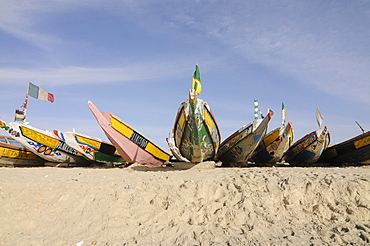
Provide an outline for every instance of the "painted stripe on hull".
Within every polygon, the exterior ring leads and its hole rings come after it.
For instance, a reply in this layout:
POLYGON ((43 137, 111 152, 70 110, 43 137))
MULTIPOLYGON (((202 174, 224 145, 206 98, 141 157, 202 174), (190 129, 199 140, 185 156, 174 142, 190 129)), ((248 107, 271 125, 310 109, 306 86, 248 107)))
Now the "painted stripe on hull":
POLYGON ((160 148, 148 139, 143 135, 129 126, 116 116, 112 114, 111 115, 111 123, 113 128, 129 139, 135 143, 143 149, 157 158, 164 161, 168 161, 169 159, 169 154, 160 148))

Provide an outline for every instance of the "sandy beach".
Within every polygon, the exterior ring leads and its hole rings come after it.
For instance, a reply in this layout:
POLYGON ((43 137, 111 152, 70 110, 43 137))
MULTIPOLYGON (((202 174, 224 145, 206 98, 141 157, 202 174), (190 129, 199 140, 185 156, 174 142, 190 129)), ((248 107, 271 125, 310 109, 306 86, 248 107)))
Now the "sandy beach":
POLYGON ((150 169, 139 165, 133 165, 127 168, 98 169, 94 168, 63 168, 51 167, 29 168, 0 168, 0 245, 6 246, 23 245, 100 245, 109 246, 138 245, 370 245, 370 167, 312 167, 308 168, 286 167, 271 167, 225 168, 215 167, 214 162, 206 162, 184 169, 173 167, 154 168, 150 169))

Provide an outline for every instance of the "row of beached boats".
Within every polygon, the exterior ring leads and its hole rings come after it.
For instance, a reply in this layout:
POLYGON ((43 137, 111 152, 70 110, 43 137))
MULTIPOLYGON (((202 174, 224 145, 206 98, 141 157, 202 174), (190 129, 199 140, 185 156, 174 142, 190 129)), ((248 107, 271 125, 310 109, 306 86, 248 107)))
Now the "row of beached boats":
POLYGON ((25 102, 20 109, 16 111, 16 118, 14 122, 8 122, 0 121, 0 127, 10 136, 0 136, 0 165, 7 166, 24 166, 52 164, 52 165, 83 166, 99 165, 108 166, 127 166, 133 163, 138 163, 151 167, 158 167, 175 161, 193 163, 208 161, 222 162, 223 166, 252 164, 268 164, 283 163, 295 166, 306 166, 318 163, 327 163, 335 165, 354 164, 370 164, 370 132, 365 132, 344 142, 330 146, 330 133, 325 125, 321 129, 322 117, 317 107, 316 116, 318 120, 319 129, 308 134, 294 143, 292 122, 285 122, 285 108, 282 104, 282 119, 281 126, 267 133, 269 123, 274 114, 270 109, 264 118, 259 112, 257 99, 255 102, 255 119, 249 123, 243 126, 221 142, 220 130, 208 103, 198 97, 202 90, 198 64, 196 66, 192 81, 192 87, 189 91, 189 98, 180 104, 171 133, 166 139, 170 152, 165 151, 146 137, 112 113, 102 112, 89 100, 88 106, 110 142, 106 142, 98 138, 75 132, 63 132, 56 130, 51 131, 38 129, 25 122, 25 114, 28 95, 43 100, 50 101, 54 99, 53 95, 30 83, 27 92, 25 102), (32 95, 37 90, 44 98, 32 95))

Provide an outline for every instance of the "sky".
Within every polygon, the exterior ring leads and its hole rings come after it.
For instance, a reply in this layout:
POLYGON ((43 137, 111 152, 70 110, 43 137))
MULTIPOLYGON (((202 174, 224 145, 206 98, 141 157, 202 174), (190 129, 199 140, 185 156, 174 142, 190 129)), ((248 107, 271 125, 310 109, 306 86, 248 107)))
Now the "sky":
POLYGON ((87 101, 92 101, 100 111, 113 113, 162 148, 168 150, 165 139, 171 131, 179 105, 187 99, 196 62, 199 66, 203 92, 198 96, 209 104, 216 118, 223 140, 244 125, 254 120, 254 99, 259 100, 259 108, 265 115, 269 107, 274 113, 268 131, 280 126, 282 102, 287 110, 287 121, 293 121, 294 141, 319 128, 315 114, 317 105, 324 117, 323 125, 327 126, 331 134, 331 143, 339 143, 362 133, 355 120, 366 130, 370 130, 370 0, 343 0, 339 1, 303 0, 292 1, 258 0, 203 0, 144 0, 140 1, 126 0, 52 0, 46 1, 0 0, 0 119, 6 122, 14 121, 14 110, 22 106, 29 81, 54 95, 55 99, 53 103, 30 98, 28 102, 27 119, 30 125, 41 129, 77 132, 108 140, 87 106, 87 101))

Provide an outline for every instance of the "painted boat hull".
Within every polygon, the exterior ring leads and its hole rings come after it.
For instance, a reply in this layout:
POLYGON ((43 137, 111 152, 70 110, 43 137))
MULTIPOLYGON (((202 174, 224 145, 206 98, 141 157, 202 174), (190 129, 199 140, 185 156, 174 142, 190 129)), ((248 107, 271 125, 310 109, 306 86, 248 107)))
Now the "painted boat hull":
POLYGON ((370 164, 370 131, 369 131, 355 137, 341 143, 328 147, 319 158, 319 162, 322 162, 336 164, 370 164))
POLYGON ((261 163, 268 163, 272 164, 281 161, 284 155, 288 150, 292 143, 293 139, 293 135, 292 122, 288 122, 286 126, 275 129, 265 136, 254 152, 252 156, 252 161, 258 164, 261 163))
POLYGON ((13 167, 20 166, 44 166, 45 160, 41 158, 22 146, 16 141, 12 138, 7 136, 0 136, 0 166, 9 166, 13 167))
MULTIPOLYGON (((174 134, 174 144, 181 156, 181 158, 176 158, 180 161, 184 161, 183 157, 189 162, 196 163, 214 160, 220 144, 220 132, 217 123, 211 110, 208 104, 202 100, 197 98, 194 93, 190 98, 182 103, 179 108, 176 116, 173 130, 174 134)), ((174 157, 178 156, 176 153, 174 157)))
POLYGON ((70 165, 82 165, 84 166, 90 164, 87 160, 80 155, 78 155, 78 152, 68 145, 62 140, 56 136, 51 132, 45 130, 41 130, 33 127, 29 125, 16 122, 11 122, 7 124, 6 128, 8 128, 7 132, 10 136, 21 144, 26 148, 36 155, 49 162, 60 163, 66 163, 70 165))
POLYGON ((330 134, 325 125, 324 129, 320 129, 312 132, 303 137, 293 144, 289 149, 283 159, 291 165, 303 165, 312 164, 316 163, 320 156, 323 152, 328 146, 330 142, 330 134))
POLYGON ((273 114, 271 111, 263 120, 261 119, 256 120, 244 126, 235 132, 222 142, 219 149, 218 154, 218 159, 222 161, 224 166, 230 163, 246 163, 249 159, 265 135, 268 127, 268 124, 273 114))
POLYGON ((80 153, 88 160, 100 163, 115 165, 119 165, 126 164, 126 162, 118 152, 115 147, 111 144, 103 141, 101 139, 74 132, 65 132, 63 133, 59 131, 54 130, 54 133, 60 137, 70 146, 75 149, 80 153))
POLYGON ((178 161, 185 162, 190 162, 189 160, 182 156, 178 148, 176 147, 174 138, 173 137, 173 132, 172 130, 172 135, 170 134, 169 138, 166 138, 167 143, 172 154, 178 161))
POLYGON ((121 156, 129 163, 139 163, 151 167, 158 167, 168 161, 170 156, 168 153, 160 148, 151 141, 134 129, 125 123, 118 117, 110 113, 104 112, 100 112, 94 104, 89 100, 88 106, 107 137, 115 147, 121 156))

